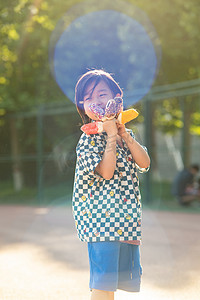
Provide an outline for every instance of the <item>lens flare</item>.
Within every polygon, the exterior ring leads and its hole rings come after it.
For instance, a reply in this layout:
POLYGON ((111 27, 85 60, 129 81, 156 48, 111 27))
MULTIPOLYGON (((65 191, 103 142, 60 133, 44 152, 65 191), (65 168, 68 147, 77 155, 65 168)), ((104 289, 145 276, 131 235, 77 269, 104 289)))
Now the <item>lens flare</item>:
POLYGON ((79 77, 90 69, 103 69, 112 74, 115 79, 123 90, 126 97, 124 97, 124 108, 129 107, 139 101, 149 92, 158 72, 161 58, 161 51, 158 37, 153 26, 144 12, 133 5, 127 4, 121 1, 114 1, 114 5, 106 1, 102 1, 100 4, 95 1, 86 1, 66 13, 58 23, 51 37, 49 54, 51 70, 54 77, 61 90, 70 100, 74 102, 74 88, 79 77))

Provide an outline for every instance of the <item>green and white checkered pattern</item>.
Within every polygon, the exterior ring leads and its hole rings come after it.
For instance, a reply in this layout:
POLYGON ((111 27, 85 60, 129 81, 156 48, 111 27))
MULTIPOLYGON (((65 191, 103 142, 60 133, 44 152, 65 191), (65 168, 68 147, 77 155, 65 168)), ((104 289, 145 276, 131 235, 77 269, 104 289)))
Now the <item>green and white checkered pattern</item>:
MULTIPOLYGON (((133 160, 130 152, 125 143, 123 149, 117 144, 117 161, 114 175, 110 180, 106 180, 93 171, 101 160, 106 146, 106 132, 89 136, 83 133, 76 148, 77 154, 77 159, 74 184, 73 197, 73 213, 75 220, 78 235, 81 241, 89 242, 108 241, 120 241, 141 240, 141 206, 140 199, 139 182, 137 174, 137 167, 133 160)), ((133 132, 127 129, 127 130, 134 139, 133 132)))

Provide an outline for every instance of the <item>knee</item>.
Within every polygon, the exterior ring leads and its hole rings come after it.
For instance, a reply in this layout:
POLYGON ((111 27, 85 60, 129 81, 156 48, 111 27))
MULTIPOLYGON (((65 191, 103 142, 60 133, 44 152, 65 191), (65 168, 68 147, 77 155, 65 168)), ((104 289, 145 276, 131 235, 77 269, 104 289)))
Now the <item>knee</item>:
POLYGON ((92 289, 92 295, 91 300, 113 300, 114 298, 114 292, 110 291, 106 291, 94 289, 92 289))

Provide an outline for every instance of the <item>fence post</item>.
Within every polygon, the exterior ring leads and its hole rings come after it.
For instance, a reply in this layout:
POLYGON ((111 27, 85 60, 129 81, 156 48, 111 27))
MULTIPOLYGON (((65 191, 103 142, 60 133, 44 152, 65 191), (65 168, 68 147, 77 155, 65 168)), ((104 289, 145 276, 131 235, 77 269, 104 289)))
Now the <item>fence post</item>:
POLYGON ((43 116, 44 106, 42 105, 40 105, 38 110, 37 117, 37 199, 40 205, 43 195, 43 116))
POLYGON ((189 167, 190 163, 190 154, 191 140, 189 131, 191 115, 191 111, 190 102, 188 105, 187 100, 183 95, 180 99, 181 103, 181 108, 183 116, 182 119, 183 123, 182 134, 182 140, 181 151, 184 167, 189 167))
MULTIPOLYGON (((145 139, 145 146, 147 147, 150 157, 151 151, 151 126, 151 104, 149 96, 148 98, 147 96, 144 102, 144 117, 145 139)), ((145 177, 145 186, 144 184, 145 190, 145 202, 148 203, 150 202, 152 197, 151 178, 151 169, 144 175, 145 177)))

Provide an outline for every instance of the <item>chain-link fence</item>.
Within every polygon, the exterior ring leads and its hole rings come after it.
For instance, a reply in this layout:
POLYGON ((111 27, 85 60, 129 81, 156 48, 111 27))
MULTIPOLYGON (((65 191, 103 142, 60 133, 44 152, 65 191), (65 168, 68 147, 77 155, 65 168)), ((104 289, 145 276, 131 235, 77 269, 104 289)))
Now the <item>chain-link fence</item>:
MULTIPOLYGON (((59 104, 42 105, 31 111, 15 114, 9 114, 1 117, 0 129, 1 135, 0 166, 0 177, 1 183, 0 200, 6 202, 8 199, 9 189, 20 190, 24 188, 32 190, 32 197, 37 200, 40 205, 50 201, 53 203, 66 200, 71 198, 73 183, 75 163, 76 159, 75 148, 81 133, 80 128, 81 120, 75 108, 72 104, 63 103, 59 104)), ((184 167, 184 152, 190 153, 190 163, 199 163, 199 159, 200 139, 198 135, 190 134, 190 143, 187 144, 184 139, 184 126, 173 135, 165 134, 156 126, 152 127, 152 108, 153 102, 163 100, 167 96, 169 100, 174 94, 169 94, 169 87, 168 90, 168 97, 165 92, 156 90, 140 107, 140 115, 144 116, 144 120, 139 122, 137 119, 132 122, 127 124, 127 127, 132 128, 138 141, 149 148, 151 159, 151 168, 149 173, 140 176, 142 191, 146 200, 157 199, 161 200, 166 197, 170 197, 170 184, 176 172, 184 167)), ((196 97, 198 97, 198 92, 194 90, 196 97)))

